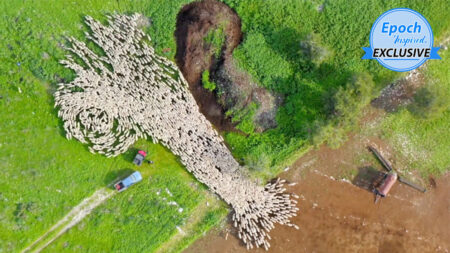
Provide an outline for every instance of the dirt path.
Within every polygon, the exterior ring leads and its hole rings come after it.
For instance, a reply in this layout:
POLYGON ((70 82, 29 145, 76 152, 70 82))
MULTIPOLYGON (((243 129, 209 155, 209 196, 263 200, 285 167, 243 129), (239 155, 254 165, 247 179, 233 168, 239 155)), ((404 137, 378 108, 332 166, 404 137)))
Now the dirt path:
MULTIPOLYGON (((429 187, 428 192, 424 194, 398 183, 393 188, 387 198, 381 200, 379 204, 375 205, 373 194, 346 179, 341 179, 339 175, 364 171, 369 166, 374 165, 376 170, 381 170, 380 166, 376 165, 365 147, 367 144, 376 145, 386 155, 392 159, 388 146, 379 139, 356 136, 352 136, 348 142, 337 150, 332 150, 325 146, 310 152, 297 161, 290 170, 280 175, 293 185, 287 190, 300 195, 299 204, 300 212, 293 222, 300 226, 300 230, 279 226, 272 231, 272 236, 270 252, 438 252, 447 252, 450 248, 450 232, 447 227, 450 222, 450 199, 448 195, 450 191, 450 173, 436 180, 436 187, 429 187)), ((235 236, 227 236, 226 232, 214 231, 195 243, 184 252, 212 252, 247 252, 235 236)), ((262 249, 253 252, 264 252, 262 249)))
POLYGON ((64 217, 60 220, 44 234, 35 241, 29 246, 21 252, 40 252, 60 236, 77 224, 87 216, 91 213, 91 211, 108 199, 113 196, 117 192, 105 188, 103 188, 98 190, 91 196, 83 200, 80 204, 76 206, 64 217))

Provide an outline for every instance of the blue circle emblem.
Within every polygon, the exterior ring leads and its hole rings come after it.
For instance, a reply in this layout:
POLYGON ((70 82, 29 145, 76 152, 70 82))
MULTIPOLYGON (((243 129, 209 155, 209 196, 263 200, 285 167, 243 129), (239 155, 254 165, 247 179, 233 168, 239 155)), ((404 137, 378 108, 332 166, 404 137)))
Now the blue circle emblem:
POLYGON ((370 48, 362 48, 367 52, 362 59, 375 59, 383 66, 391 70, 400 72, 413 70, 419 67, 429 59, 441 59, 437 54, 438 48, 433 48, 433 33, 430 25, 426 19, 419 13, 413 10, 406 8, 396 8, 385 12, 376 20, 372 27, 370 35, 370 48))

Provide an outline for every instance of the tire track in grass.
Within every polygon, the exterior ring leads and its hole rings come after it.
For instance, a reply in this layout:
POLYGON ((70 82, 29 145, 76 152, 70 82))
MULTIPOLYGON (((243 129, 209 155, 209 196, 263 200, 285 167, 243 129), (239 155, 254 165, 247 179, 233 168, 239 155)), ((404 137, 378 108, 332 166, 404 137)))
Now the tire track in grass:
MULTIPOLYGON (((184 225, 177 227, 178 232, 160 246, 155 252, 158 253, 176 252, 187 247, 187 245, 180 248, 182 241, 187 239, 192 236, 196 237, 196 231, 195 233, 196 226, 207 216, 208 211, 217 210, 221 207, 221 200, 215 197, 211 193, 207 193, 207 197, 196 206, 190 214, 188 220, 184 225)), ((201 237, 201 234, 198 234, 198 237, 201 237)), ((193 238, 192 241, 196 241, 193 238)))
POLYGON ((80 204, 76 206, 64 217, 60 220, 46 232, 25 249, 21 251, 22 253, 29 252, 40 252, 49 245, 55 240, 86 217, 88 215, 97 207, 105 201, 115 195, 117 191, 113 191, 105 187, 98 190, 92 195, 89 197, 84 199, 80 204))

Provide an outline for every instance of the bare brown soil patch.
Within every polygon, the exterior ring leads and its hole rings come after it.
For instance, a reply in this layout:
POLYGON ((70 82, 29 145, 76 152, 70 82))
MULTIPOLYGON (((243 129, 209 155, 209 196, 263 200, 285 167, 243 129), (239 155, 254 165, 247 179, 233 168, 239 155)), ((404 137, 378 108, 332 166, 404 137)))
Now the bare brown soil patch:
MULTIPOLYGON (((428 192, 424 194, 404 185, 396 183, 388 196, 375 205, 373 193, 352 184, 351 179, 358 177, 350 175, 350 180, 339 178, 346 172, 353 171, 359 172, 369 166, 381 171, 381 167, 370 160, 364 160, 364 156, 371 157, 369 151, 365 148, 367 144, 376 145, 389 159, 395 159, 388 146, 382 141, 376 138, 367 138, 353 135, 348 142, 336 151, 325 146, 310 152, 295 163, 290 170, 280 175, 293 184, 288 190, 299 195, 299 214, 292 221, 299 226, 300 230, 279 226, 272 231, 272 236, 270 252, 426 252, 448 252, 450 245, 448 226, 450 222, 450 200, 447 195, 450 190, 450 173, 434 181, 435 187, 428 186, 428 192)), ((239 240, 225 232, 212 231, 210 234, 193 244, 186 252, 248 252, 240 244, 239 240)), ((262 249, 254 252, 264 252, 262 249)))

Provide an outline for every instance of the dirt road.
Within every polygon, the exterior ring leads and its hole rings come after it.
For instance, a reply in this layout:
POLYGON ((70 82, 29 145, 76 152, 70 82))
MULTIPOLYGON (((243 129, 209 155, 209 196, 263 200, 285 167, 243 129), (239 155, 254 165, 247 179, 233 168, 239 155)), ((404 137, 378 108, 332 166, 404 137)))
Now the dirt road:
MULTIPOLYGON (((275 228, 271 233, 272 238, 270 252, 403 252, 448 252, 450 248, 450 232, 448 228, 450 221, 450 187, 448 174, 435 181, 435 187, 428 186, 428 191, 424 194, 399 183, 395 184, 388 197, 381 200, 379 204, 375 205, 373 194, 347 180, 338 179, 339 175, 349 171, 366 172, 368 166, 374 163, 373 159, 358 163, 362 155, 370 155, 365 146, 369 144, 377 145, 389 158, 389 148, 381 140, 353 136, 347 143, 337 150, 332 150, 324 146, 305 155, 294 164, 290 170, 279 176, 296 185, 287 188, 289 192, 294 192, 300 196, 299 203, 300 212, 293 222, 299 226, 301 230, 280 226, 275 228)), ((236 237, 223 232, 213 231, 184 251, 189 253, 247 252, 236 237)), ((260 249, 252 252, 265 252, 260 249)))
POLYGON ((85 199, 78 205, 73 208, 65 217, 60 220, 44 234, 35 241, 29 246, 21 252, 40 252, 46 247, 50 244, 56 239, 78 223, 86 217, 94 209, 108 199, 113 196, 116 192, 106 188, 102 188, 97 190, 93 195, 85 199))

